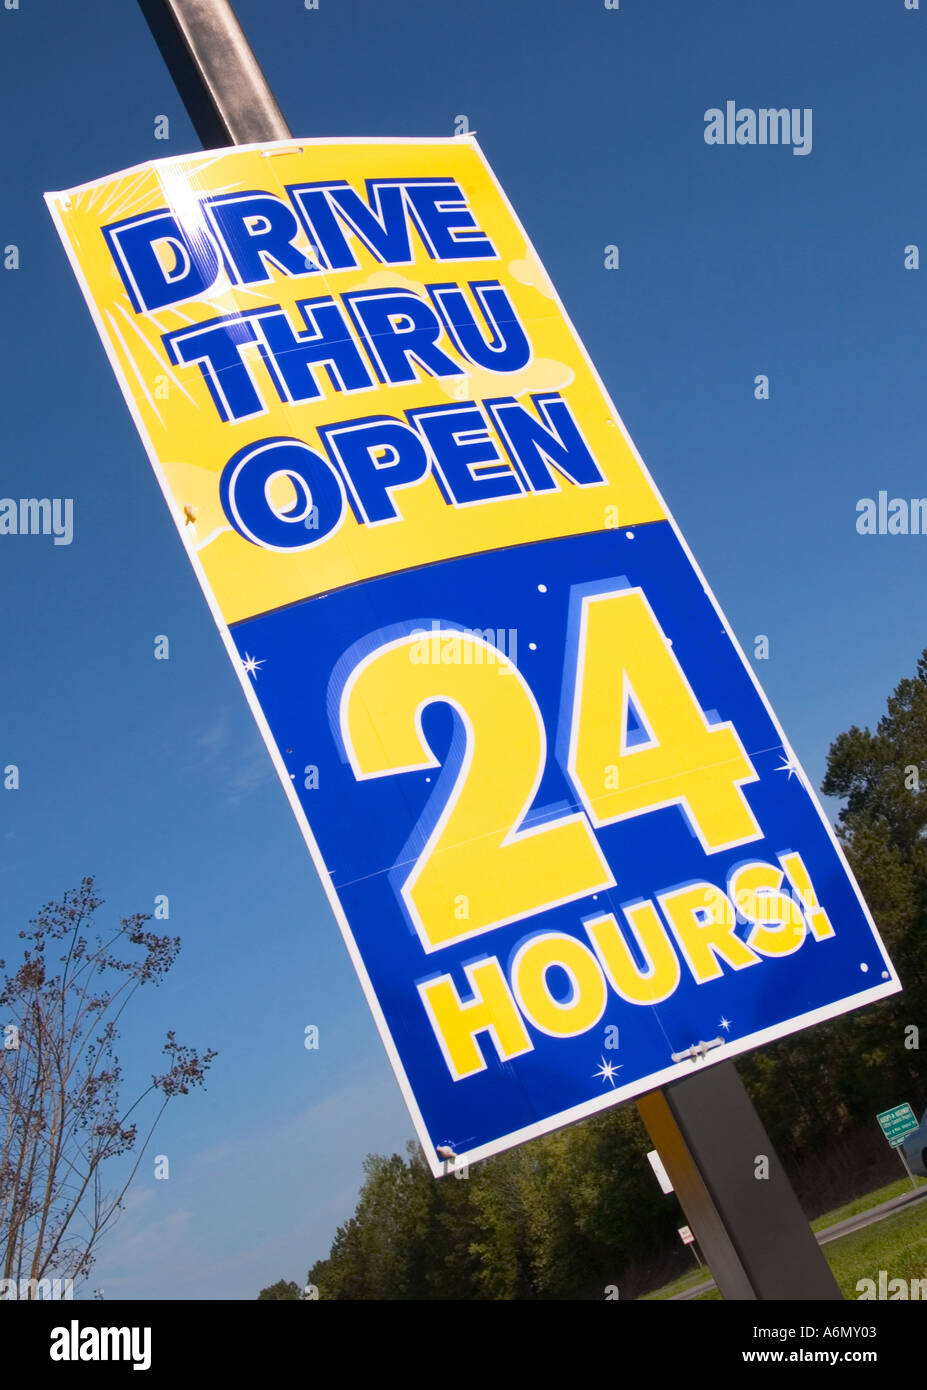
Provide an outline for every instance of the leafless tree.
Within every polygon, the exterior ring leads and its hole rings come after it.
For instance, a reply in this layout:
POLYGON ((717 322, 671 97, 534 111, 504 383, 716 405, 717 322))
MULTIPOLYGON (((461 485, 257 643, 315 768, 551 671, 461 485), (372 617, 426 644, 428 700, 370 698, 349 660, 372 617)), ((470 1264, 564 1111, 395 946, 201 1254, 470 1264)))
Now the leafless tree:
POLYGON ((159 983, 176 959, 180 944, 178 937, 159 936, 145 928, 151 915, 128 916, 105 940, 96 930, 94 915, 102 905, 91 876, 57 902, 49 903, 19 936, 25 943, 22 964, 9 973, 0 960, 0 1250, 3 1278, 27 1285, 26 1297, 37 1297, 36 1281, 52 1277, 78 1279, 88 1275, 98 1242, 117 1215, 168 1100, 201 1084, 215 1051, 202 1053, 180 1044, 169 1030, 163 1049, 170 1065, 125 1109, 120 1102, 122 1071, 115 1049, 118 1022, 137 989, 150 982, 159 983), (115 1192, 105 1190, 105 1162, 129 1152, 135 1160, 126 1178, 123 1168, 115 1192))

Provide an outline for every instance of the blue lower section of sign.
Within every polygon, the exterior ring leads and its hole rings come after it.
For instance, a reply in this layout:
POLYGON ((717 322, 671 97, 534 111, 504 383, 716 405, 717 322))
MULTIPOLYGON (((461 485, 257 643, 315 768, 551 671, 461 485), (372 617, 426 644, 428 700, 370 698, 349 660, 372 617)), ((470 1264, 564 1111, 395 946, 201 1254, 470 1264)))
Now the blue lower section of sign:
MULTIPOLYGON (((495 1145, 506 1136, 636 1086, 673 1066, 673 1054, 719 1036, 733 1045, 760 1032, 789 1032, 789 1021, 823 1010, 889 981, 888 965, 826 828, 723 624, 669 523, 651 523, 629 532, 612 530, 472 556, 380 578, 237 624, 231 631, 241 657, 260 663, 250 677, 346 916, 431 1141, 463 1154, 495 1145), (516 664, 536 698, 546 731, 548 756, 527 824, 582 809, 565 765, 564 744, 570 721, 564 667, 575 663, 576 598, 584 592, 641 588, 710 725, 731 720, 759 777, 742 788, 763 838, 708 854, 680 805, 669 805, 594 830, 616 886, 427 953, 399 893, 450 790, 465 747, 460 716, 449 704, 428 704, 421 715, 423 734, 442 767, 357 779, 342 744, 338 707, 346 677, 367 654, 403 633, 444 629, 477 631, 516 664), (502 1062, 490 1031, 475 1034, 483 1069, 455 1080, 416 986, 439 975, 450 975, 462 1002, 471 994, 463 966, 494 957, 508 980, 517 948, 540 931, 566 934, 590 946, 583 919, 613 912, 642 972, 645 962, 620 910, 689 884, 725 886, 734 867, 758 859, 776 867, 788 855, 798 855, 833 931, 810 931, 814 902, 804 893, 809 929, 793 954, 767 954, 735 969, 721 954, 717 979, 698 979, 664 914, 656 918, 679 963, 678 984, 660 1004, 632 1003, 609 984, 604 1014, 577 1036, 552 1036, 523 1015, 531 1049, 502 1062)), ((568 999, 568 976, 552 968, 547 986, 568 999)), ((631 711, 625 744, 647 736, 631 711)), ((741 920, 732 930, 744 942, 755 924, 741 920)))

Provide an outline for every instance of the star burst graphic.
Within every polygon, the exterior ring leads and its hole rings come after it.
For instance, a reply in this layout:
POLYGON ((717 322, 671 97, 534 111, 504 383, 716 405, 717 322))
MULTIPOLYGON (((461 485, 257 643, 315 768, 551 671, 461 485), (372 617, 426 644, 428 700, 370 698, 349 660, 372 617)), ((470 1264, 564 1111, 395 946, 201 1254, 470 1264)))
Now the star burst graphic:
POLYGON ((594 1077, 600 1078, 603 1082, 608 1081, 614 1089, 616 1072, 621 1069, 620 1065, 605 1061, 604 1057, 602 1057, 600 1066, 594 1074, 594 1077))

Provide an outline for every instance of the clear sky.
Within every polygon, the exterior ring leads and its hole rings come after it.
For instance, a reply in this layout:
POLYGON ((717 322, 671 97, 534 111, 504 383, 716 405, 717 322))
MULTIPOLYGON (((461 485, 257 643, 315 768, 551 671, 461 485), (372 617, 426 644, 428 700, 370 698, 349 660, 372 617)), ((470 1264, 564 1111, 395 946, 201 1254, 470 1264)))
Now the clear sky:
MULTIPOLYGON (((762 633, 770 652, 755 668, 813 783, 820 784, 830 739, 852 723, 873 723, 927 641, 922 602, 927 536, 857 534, 858 499, 926 496, 925 270, 905 270, 905 246, 927 246, 923 87, 927 14, 896 0, 782 0, 762 7, 737 0, 624 0, 612 11, 599 0, 318 0, 236 0, 236 10, 296 136, 443 136, 466 116, 537 248, 626 423, 749 656, 762 633), (705 144, 705 111, 736 106, 812 109, 811 149, 705 144), (769 377, 769 400, 754 398, 757 375, 769 377), (606 269, 606 247, 619 247, 619 269, 606 269)), ((0 955, 40 905, 93 872, 113 917, 148 910, 165 893, 184 949, 167 983, 139 999, 121 1049, 128 1072, 150 1077, 164 1030, 219 1053, 206 1091, 172 1103, 122 1220, 102 1249, 91 1284, 109 1297, 248 1298, 281 1276, 301 1280, 353 1207, 366 1152, 398 1150, 413 1131, 330 910, 176 533, 41 196, 141 162, 200 147, 146 27, 132 2, 7 0, 0 9, 0 245, 19 247, 20 269, 2 270, 2 496, 74 498, 75 539, 0 536, 4 676, 0 688, 0 762, 21 767, 21 790, 0 792, 0 955), (171 1179, 154 1181, 153 1154, 169 1155, 171 1179), (156 635, 170 636, 170 661, 153 660, 156 635), (303 1048, 305 1025, 320 1027, 319 1051, 303 1048), (160 115, 169 117, 169 140, 154 138, 160 115)))

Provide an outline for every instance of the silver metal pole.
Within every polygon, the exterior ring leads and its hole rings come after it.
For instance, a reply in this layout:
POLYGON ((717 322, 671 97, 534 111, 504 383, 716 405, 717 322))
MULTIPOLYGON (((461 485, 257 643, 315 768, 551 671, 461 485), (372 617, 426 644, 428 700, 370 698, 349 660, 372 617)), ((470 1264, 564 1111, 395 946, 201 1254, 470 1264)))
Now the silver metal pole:
POLYGON ((898 1145, 896 1151, 897 1151, 909 1178, 911 1182, 912 1188, 917 1189, 917 1183, 910 1167, 902 1146, 898 1145))
POLYGON ((269 85, 228 0, 139 0, 140 6, 204 148, 210 148, 290 139, 292 134, 269 85))

